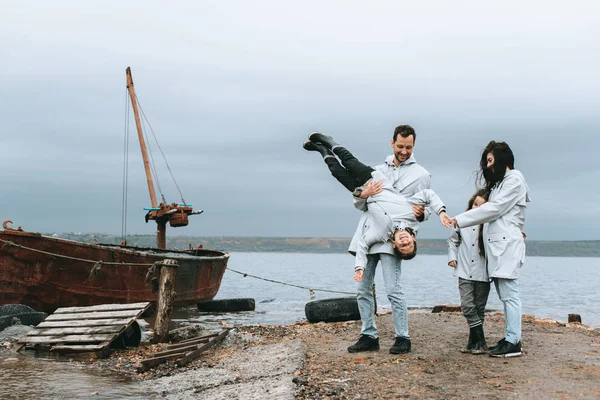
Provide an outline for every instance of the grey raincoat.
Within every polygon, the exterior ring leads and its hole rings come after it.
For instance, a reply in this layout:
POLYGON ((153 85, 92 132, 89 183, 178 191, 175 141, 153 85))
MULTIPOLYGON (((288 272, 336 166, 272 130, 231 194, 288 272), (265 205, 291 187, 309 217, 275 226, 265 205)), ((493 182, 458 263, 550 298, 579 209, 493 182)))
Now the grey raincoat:
MULTIPOLYGON (((375 167, 375 170, 383 174, 391 183, 394 189, 399 193, 405 196, 411 196, 422 190, 431 188, 431 176, 428 171, 417 163, 414 155, 397 167, 394 164, 394 155, 390 155, 386 159, 384 163, 375 167)), ((354 200, 355 207, 363 211, 348 250, 351 254, 355 254, 357 250, 359 242, 372 223, 368 218, 367 205, 367 200, 355 197, 354 200)), ((372 245, 369 249, 368 254, 374 254, 383 253, 395 255, 390 241, 385 242, 378 242, 372 245)), ((432 210, 426 208, 425 213, 425 219, 427 219, 432 210)))
POLYGON ((412 209, 413 205, 429 206, 437 214, 444 209, 444 205, 436 193, 430 189, 425 189, 409 197, 397 192, 390 181, 381 172, 377 170, 371 173, 374 181, 382 181, 384 187, 382 192, 367 199, 368 214, 367 223, 368 227, 357 241, 355 268, 366 268, 368 250, 372 245, 389 242, 395 230, 411 227, 416 233, 419 227, 419 223, 412 209))
POLYGON ((517 170, 509 170, 502 181, 493 188, 490 194, 488 202, 475 209, 464 212, 456 217, 459 227, 464 228, 484 223, 483 235, 487 264, 487 270, 490 278, 518 279, 521 267, 525 260, 525 243, 522 232, 525 219, 526 203, 530 201, 528 187, 522 173, 517 170))

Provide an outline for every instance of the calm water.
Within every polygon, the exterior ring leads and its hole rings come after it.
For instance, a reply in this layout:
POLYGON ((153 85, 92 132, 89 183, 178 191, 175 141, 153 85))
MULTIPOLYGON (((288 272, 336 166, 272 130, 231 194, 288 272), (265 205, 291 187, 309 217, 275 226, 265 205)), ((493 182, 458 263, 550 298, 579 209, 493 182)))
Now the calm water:
MULTIPOLYGON (((228 267, 250 274, 303 286, 348 292, 348 294, 325 293, 317 291, 313 297, 308 290, 287 286, 247 277, 227 271, 217 298, 250 297, 256 299, 256 311, 234 314, 202 315, 193 307, 175 311, 173 322, 178 325, 201 323, 207 326, 218 325, 223 322, 230 324, 273 324, 292 323, 304 319, 304 307, 307 301, 332 297, 348 296, 355 292, 352 257, 346 254, 264 253, 232 253, 228 267)), ((91 366, 46 358, 38 358, 27 352, 16 354, 5 351, 0 353, 0 375, 2 379, 0 399, 29 399, 33 398, 54 399, 112 399, 119 398, 138 399, 149 398, 143 383, 125 381, 117 374, 99 371, 91 366)), ((600 258, 529 257, 522 271, 520 282, 524 313, 566 320, 569 313, 580 313, 583 323, 600 328, 600 316, 597 310, 599 297, 596 288, 600 287, 600 258)), ((446 266, 446 256, 422 255, 403 264, 403 283, 409 307, 424 308, 447 303, 459 303, 456 278, 452 277, 452 269, 446 266)), ((389 308, 381 273, 377 273, 376 280, 379 308, 389 308)), ((493 288, 487 305, 491 309, 501 310, 501 304, 493 288)))
MULTIPOLYGON (((599 297, 597 289, 600 285, 600 258, 528 257, 521 272, 520 287, 524 313, 566 321, 569 313, 581 314, 583 323, 595 327, 600 327, 599 297)), ((355 293, 356 287, 353 278, 353 258, 347 254, 262 253, 232 253, 229 264, 230 268, 250 274, 303 286, 355 293)), ((256 312, 232 315, 194 317, 195 310, 185 313, 186 318, 193 317, 193 321, 207 321, 222 320, 234 323, 265 323, 270 324, 291 323, 304 319, 304 305, 313 299, 346 296, 349 294, 336 294, 316 291, 312 298, 309 291, 264 281, 226 271, 220 291, 216 298, 250 297, 256 299, 256 312)), ((409 308, 427 308, 437 304, 460 303, 456 278, 452 276, 453 271, 447 264, 447 256, 422 255, 403 263, 402 280, 409 308)), ((381 274, 379 270, 376 276, 377 299, 379 308, 390 308, 381 274)), ((493 287, 488 302, 488 309, 502 310, 502 305, 493 287)))

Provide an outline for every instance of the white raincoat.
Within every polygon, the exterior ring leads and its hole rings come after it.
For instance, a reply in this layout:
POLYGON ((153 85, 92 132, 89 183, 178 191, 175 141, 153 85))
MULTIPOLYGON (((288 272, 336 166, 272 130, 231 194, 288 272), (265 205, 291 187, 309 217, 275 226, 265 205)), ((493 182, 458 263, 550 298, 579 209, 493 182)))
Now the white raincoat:
MULTIPOLYGON (((407 197, 411 196, 420 191, 431 188, 431 176, 428 171, 417 163, 414 154, 407 160, 396 167, 394 163, 394 155, 390 155, 386 159, 384 163, 375 167, 375 170, 381 173, 391 182, 394 189, 399 193, 407 197)), ((363 212, 359 221, 358 226, 353 237, 348 250, 351 254, 355 254, 358 247, 358 243, 369 228, 372 222, 368 219, 367 204, 367 200, 354 197, 354 206, 363 212)), ((374 254, 383 253, 395 255, 390 241, 374 243, 369 249, 368 254, 374 254)), ((431 212, 427 207, 425 210, 425 220, 431 212)))
POLYGON ((437 214, 444 209, 444 205, 436 193, 430 189, 425 189, 409 197, 397 192, 392 185, 391 181, 386 178, 382 172, 375 170, 372 174, 373 180, 383 182, 383 192, 367 198, 368 210, 368 217, 365 223, 368 227, 357 241, 355 267, 366 268, 367 259, 366 255, 371 246, 382 243, 388 243, 396 229, 409 227, 417 233, 419 224, 412 209, 413 205, 429 206, 437 214))
POLYGON ((488 273, 490 278, 518 279, 521 267, 525 259, 525 243, 522 232, 525 219, 526 203, 530 201, 527 184, 522 173, 517 170, 509 170, 502 181, 493 188, 490 194, 488 202, 475 209, 464 212, 456 217, 459 227, 464 228, 485 223, 483 233, 488 273))

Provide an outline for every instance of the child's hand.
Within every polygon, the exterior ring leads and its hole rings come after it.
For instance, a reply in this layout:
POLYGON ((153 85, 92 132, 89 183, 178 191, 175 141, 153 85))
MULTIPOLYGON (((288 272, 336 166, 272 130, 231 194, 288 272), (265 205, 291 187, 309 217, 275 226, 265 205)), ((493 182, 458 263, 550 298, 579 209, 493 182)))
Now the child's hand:
POLYGON ((364 270, 362 269, 357 269, 359 270, 355 270, 354 279, 357 282, 361 282, 363 278, 364 272, 364 270))
POLYGON ((440 220, 443 226, 444 226, 447 228, 451 226, 452 224, 452 220, 448 215, 446 212, 441 212, 439 215, 440 220))
POLYGON ((451 218, 451 222, 454 226, 456 228, 460 228, 457 220, 455 216, 454 218, 451 218))
POLYGON ((450 267, 455 268, 457 267, 457 261, 455 260, 451 261, 448 264, 450 267))

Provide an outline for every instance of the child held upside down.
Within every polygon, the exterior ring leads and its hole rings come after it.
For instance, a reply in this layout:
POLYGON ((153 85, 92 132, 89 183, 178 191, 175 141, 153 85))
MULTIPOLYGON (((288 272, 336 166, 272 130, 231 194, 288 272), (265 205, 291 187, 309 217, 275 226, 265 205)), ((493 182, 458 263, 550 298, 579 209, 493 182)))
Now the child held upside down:
POLYGON ((320 152, 334 177, 357 197, 367 198, 368 228, 359 242, 355 256, 355 272, 354 279, 358 282, 362 281, 369 247, 378 242, 392 240, 392 245, 398 257, 404 260, 413 259, 418 249, 415 239, 419 224, 413 210, 413 205, 429 206, 440 218, 441 223, 446 227, 450 227, 452 219, 446 214, 444 204, 436 193, 430 189, 425 189, 409 197, 398 192, 384 174, 360 162, 344 147, 336 146, 336 153, 342 164, 330 149, 318 143, 308 141, 302 146, 307 150, 320 152))

